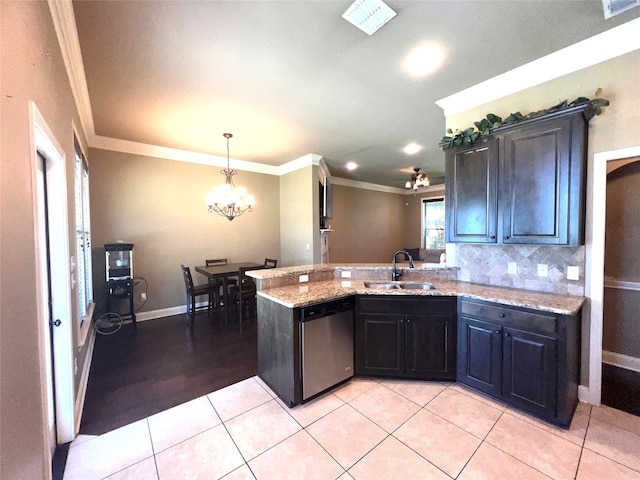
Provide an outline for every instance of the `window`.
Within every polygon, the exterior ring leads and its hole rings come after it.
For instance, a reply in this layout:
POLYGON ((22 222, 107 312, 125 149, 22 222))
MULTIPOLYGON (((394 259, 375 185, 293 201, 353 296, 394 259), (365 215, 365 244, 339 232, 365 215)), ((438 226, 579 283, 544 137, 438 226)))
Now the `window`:
POLYGON ((89 307, 93 300, 92 272, 89 197, 89 188, 88 167, 84 156, 77 141, 74 137, 75 165, 75 209, 76 215, 75 219, 76 231, 77 287, 80 326, 87 315, 89 307))
POLYGON ((423 227, 422 238, 422 248, 440 250, 445 249, 444 228, 445 224, 444 215, 444 198, 436 198, 434 199, 423 199, 422 204, 422 223, 423 227))

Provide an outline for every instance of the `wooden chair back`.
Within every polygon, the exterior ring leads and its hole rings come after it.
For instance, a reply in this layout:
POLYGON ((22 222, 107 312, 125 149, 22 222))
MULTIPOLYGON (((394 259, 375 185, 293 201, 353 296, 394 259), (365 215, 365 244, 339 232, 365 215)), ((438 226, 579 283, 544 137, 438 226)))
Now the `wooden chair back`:
POLYGON ((253 278, 246 275, 247 271, 270 268, 264 265, 253 267, 246 267, 240 268, 238 276, 239 280, 239 284, 235 289, 237 292, 237 300, 238 314, 241 331, 245 315, 247 312, 251 312, 254 318, 256 314, 256 286, 253 278))
POLYGON ((194 291, 194 286, 190 268, 183 265, 181 265, 181 269, 183 274, 183 278, 185 283, 186 290, 188 294, 192 295, 194 291))
POLYGON ((267 268, 276 268, 277 264, 277 259, 273 259, 265 258, 264 266, 267 268))

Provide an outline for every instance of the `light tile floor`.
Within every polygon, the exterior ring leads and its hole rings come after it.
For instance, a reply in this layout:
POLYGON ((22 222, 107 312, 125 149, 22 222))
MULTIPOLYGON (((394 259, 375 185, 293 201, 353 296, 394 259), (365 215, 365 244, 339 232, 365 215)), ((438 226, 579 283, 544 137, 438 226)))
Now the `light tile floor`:
POLYGON ((258 377, 254 377, 97 437, 81 436, 70 446, 64 479, 133 479, 137 480, 212 479, 240 480, 327 479, 439 479, 479 480, 488 479, 591 479, 640 480, 640 418, 605 406, 595 407, 580 403, 569 431, 557 428, 455 384, 357 378, 307 404, 289 410, 258 377))

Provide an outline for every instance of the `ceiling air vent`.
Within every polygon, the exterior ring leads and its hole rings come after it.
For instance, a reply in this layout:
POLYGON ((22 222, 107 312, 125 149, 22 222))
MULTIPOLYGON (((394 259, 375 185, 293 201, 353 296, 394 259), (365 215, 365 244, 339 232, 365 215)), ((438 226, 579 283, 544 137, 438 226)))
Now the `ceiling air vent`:
POLYGON ((636 6, 640 5, 640 0, 603 0, 604 14, 605 20, 632 8, 636 6))
POLYGON ((347 10, 342 16, 346 20, 369 35, 374 33, 385 24, 398 14, 381 0, 356 0, 347 10))

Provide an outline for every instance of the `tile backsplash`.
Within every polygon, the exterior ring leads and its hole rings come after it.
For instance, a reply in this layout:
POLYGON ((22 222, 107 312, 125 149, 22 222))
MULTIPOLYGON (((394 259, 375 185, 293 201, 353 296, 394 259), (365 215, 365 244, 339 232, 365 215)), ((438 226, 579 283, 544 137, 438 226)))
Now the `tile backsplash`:
POLYGON ((541 246, 533 245, 478 245, 456 244, 456 262, 459 269, 458 280, 490 285, 518 288, 562 294, 579 295, 584 295, 585 246, 575 247, 541 246), (579 280, 568 280, 566 276, 567 266, 579 266, 579 280), (538 264, 544 264, 548 266, 548 277, 538 277, 538 264), (508 262, 514 262, 518 265, 516 274, 508 273, 508 262))

